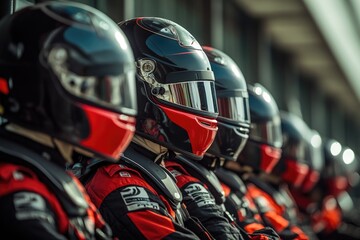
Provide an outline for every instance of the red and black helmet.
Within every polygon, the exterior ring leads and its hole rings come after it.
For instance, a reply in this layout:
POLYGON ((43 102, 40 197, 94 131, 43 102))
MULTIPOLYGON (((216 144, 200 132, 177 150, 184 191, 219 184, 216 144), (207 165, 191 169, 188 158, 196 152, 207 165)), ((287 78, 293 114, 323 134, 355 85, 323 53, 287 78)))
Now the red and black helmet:
POLYGON ((248 84, 248 88, 250 112, 251 121, 249 138, 244 148, 240 154, 237 160, 240 164, 252 167, 253 169, 270 173, 279 160, 281 153, 282 140, 280 116, 277 104, 270 93, 260 84, 257 83, 253 85, 248 84))
POLYGON ((306 176, 305 177, 303 182, 300 187, 301 192, 306 193, 310 192, 318 182, 320 178, 321 172, 323 171, 324 165, 324 161, 323 146, 322 139, 318 132, 317 131, 312 129, 310 132, 309 139, 308 137, 309 150, 307 151, 307 155, 309 155, 304 158, 308 162, 309 170, 306 176))
POLYGON ((321 178, 322 187, 323 187, 326 193, 335 196, 339 196, 343 192, 348 190, 352 183, 353 174, 358 170, 358 160, 355 154, 352 149, 341 144, 337 141, 333 139, 327 139, 324 145, 324 149, 325 165, 321 178))
POLYGON ((281 112, 281 128, 283 137, 283 141, 282 152, 281 157, 278 163, 273 170, 273 174, 281 176, 282 179, 291 186, 296 187, 300 187, 305 178, 308 173, 309 169, 309 161, 305 159, 309 156, 309 141, 310 129, 303 120, 294 114, 286 112, 281 112))
POLYGON ((137 69, 138 113, 136 128, 136 134, 165 147, 194 159, 201 159, 214 140, 217 130, 217 120, 218 112, 216 100, 214 77, 209 61, 196 39, 185 29, 179 25, 166 19, 151 17, 143 17, 124 21, 119 24, 129 40, 134 53, 137 69))
POLYGON ((9 121, 35 131, 42 132, 66 142, 90 151, 104 158, 115 161, 131 140, 134 131, 135 117, 137 111, 136 100, 134 59, 132 51, 126 37, 116 24, 101 12, 83 4, 55 2, 47 2, 25 8, 3 19, 0 23, 0 115, 9 121))
POLYGON ((227 160, 231 160, 235 161, 243 148, 249 136, 250 118, 248 95, 245 79, 237 64, 226 54, 220 50, 209 47, 203 46, 204 51, 208 57, 215 76, 215 84, 217 99, 219 110, 219 115, 217 119, 219 128, 215 139, 208 151, 209 154, 227 160))

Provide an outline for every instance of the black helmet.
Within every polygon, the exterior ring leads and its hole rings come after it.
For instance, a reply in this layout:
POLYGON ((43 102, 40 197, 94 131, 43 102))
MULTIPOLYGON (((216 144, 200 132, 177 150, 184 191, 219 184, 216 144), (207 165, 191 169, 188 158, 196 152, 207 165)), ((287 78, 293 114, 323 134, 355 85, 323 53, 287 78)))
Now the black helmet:
POLYGON ((317 131, 312 129, 308 138, 309 150, 308 152, 307 150, 307 156, 305 157, 305 161, 308 161, 309 170, 302 184, 301 185, 301 189, 300 189, 303 193, 307 193, 311 191, 318 182, 320 178, 321 172, 323 171, 324 165, 323 145, 321 137, 317 131))
POLYGON ((243 150, 240 154, 237 160, 240 164, 249 166, 256 170, 262 170, 260 171, 270 172, 276 164, 280 157, 281 152, 282 140, 279 110, 275 101, 270 93, 260 84, 256 83, 255 85, 248 85, 249 102, 251 123, 250 128, 250 136, 243 150))
POLYGON ((236 160, 244 146, 248 138, 250 123, 250 114, 249 109, 247 87, 243 74, 235 62, 227 55, 221 51, 210 47, 202 47, 208 57, 215 76, 215 84, 217 99, 219 110, 219 115, 217 119, 219 128, 215 139, 208 151, 211 155, 229 160, 236 160))
POLYGON ((29 129, 45 133, 53 137, 88 150, 106 158, 116 160, 130 141, 134 130, 136 110, 135 79, 134 59, 131 49, 125 36, 115 23, 102 13, 97 10, 82 4, 54 2, 47 2, 25 8, 3 19, 0 23, 0 115, 11 122, 29 129))
POLYGON ((310 148, 309 141, 310 129, 303 120, 294 114, 285 112, 281 112, 281 128, 283 137, 283 141, 282 152, 281 157, 278 163, 273 170, 273 173, 280 176, 286 182, 290 185, 299 188, 308 172, 309 168, 309 162, 305 158, 310 156, 308 152, 310 148))
POLYGON ((216 118, 218 114, 214 78, 208 59, 197 41, 187 30, 175 23, 166 19, 151 17, 142 17, 121 22, 120 26, 128 38, 134 53, 137 69, 138 104, 139 112, 136 127, 136 133, 141 136, 174 151, 182 153, 193 159, 201 159, 214 140, 217 129, 217 123, 216 118))

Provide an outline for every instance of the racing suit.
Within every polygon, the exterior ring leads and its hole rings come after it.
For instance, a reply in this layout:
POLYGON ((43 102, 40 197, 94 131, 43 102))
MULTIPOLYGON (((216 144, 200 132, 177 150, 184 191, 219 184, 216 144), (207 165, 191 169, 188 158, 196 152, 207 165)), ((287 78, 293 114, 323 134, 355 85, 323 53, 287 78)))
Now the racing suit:
POLYGON ((359 213, 353 204, 352 201, 345 192, 336 198, 330 195, 322 197, 322 201, 318 202, 311 200, 310 194, 302 194, 297 191, 292 191, 294 198, 298 204, 300 211, 306 220, 307 220, 311 223, 314 230, 317 234, 319 239, 345 239, 343 240, 352 239, 360 239, 360 229, 359 222, 355 219, 359 219, 359 213))
POLYGON ((246 182, 248 193, 258 207, 261 216, 265 225, 273 228, 279 235, 283 239, 292 239, 305 240, 309 238, 299 226, 294 222, 291 216, 294 214, 294 209, 286 205, 293 200, 289 199, 284 200, 284 196, 277 191, 274 187, 267 183, 254 177, 250 177, 246 182))
POLYGON ((189 160, 181 156, 176 156, 165 161, 165 166, 173 175, 177 179, 177 184, 181 191, 183 196, 183 202, 190 215, 197 218, 211 234, 216 239, 243 239, 242 233, 243 234, 247 235, 245 232, 241 233, 234 220, 230 217, 222 204, 223 200, 223 192, 216 176, 199 164, 189 160), (219 187, 216 186, 216 180, 219 187))
POLYGON ((247 192, 246 185, 238 175, 230 171, 223 168, 217 168, 215 172, 221 183, 224 190, 226 199, 225 204, 227 211, 229 211, 236 220, 238 225, 244 229, 249 235, 251 239, 281 239, 277 234, 272 228, 264 226, 260 215, 253 200, 245 193, 247 192))
POLYGON ((95 207, 90 201, 84 189, 77 179, 70 174, 66 173, 64 169, 53 163, 56 158, 63 158, 53 149, 47 149, 42 145, 21 137, 8 135, 4 138, 0 138, 0 224, 1 240, 6 236, 10 239, 56 239, 60 240, 71 239, 91 240, 96 239, 110 239, 111 235, 111 231, 102 218, 95 207), (47 158, 42 157, 45 156, 51 157, 51 161, 47 158))
POLYGON ((181 199, 181 194, 172 178, 171 174, 154 162, 154 156, 147 149, 141 149, 141 154, 138 145, 132 143, 125 152, 119 164, 108 164, 103 162, 100 166, 96 167, 94 172, 80 178, 85 185, 85 187, 91 199, 98 208, 107 223, 108 222, 115 236, 122 239, 199 239, 195 233, 184 227, 183 220, 178 212, 181 199), (162 184, 167 181, 163 187, 162 184))

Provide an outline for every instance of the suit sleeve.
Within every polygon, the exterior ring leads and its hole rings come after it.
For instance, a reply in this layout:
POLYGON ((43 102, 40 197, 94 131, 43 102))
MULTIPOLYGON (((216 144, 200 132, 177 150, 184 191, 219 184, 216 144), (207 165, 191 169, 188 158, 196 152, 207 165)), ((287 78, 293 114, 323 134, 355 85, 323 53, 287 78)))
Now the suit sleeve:
POLYGON ((253 199, 257 204, 259 207, 260 213, 262 217, 265 224, 266 225, 271 227, 278 233, 281 238, 286 240, 289 239, 303 240, 307 240, 309 239, 307 235, 297 226, 293 225, 285 218, 281 215, 276 212, 271 206, 271 203, 267 201, 268 200, 264 197, 260 196, 257 197, 253 199))
MULTIPOLYGON (((210 192, 208 191, 202 183, 194 181, 186 181, 188 182, 180 187, 183 195, 184 203, 190 215, 194 217, 198 218, 203 225, 210 233, 215 239, 242 239, 240 231, 228 221, 225 215, 224 211, 222 207, 216 204, 214 199, 210 192)), ((186 178, 186 176, 182 175, 182 178, 186 178)))
MULTIPOLYGON (((226 197, 225 205, 226 209, 236 220, 238 225, 244 229, 249 235, 249 238, 254 239, 265 239, 272 240, 281 239, 278 235, 273 229, 269 227, 265 227, 262 223, 256 219, 255 215, 250 208, 248 201, 244 197, 238 196, 240 195, 233 192, 229 192, 229 193, 226 197)), ((260 216, 257 217, 260 218, 260 216)))

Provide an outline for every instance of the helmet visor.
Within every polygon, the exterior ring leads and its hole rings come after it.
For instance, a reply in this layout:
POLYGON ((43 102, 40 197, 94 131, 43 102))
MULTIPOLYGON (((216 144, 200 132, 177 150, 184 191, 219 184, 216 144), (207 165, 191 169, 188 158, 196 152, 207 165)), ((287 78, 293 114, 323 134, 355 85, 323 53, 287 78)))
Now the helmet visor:
POLYGON ((218 110, 216 100, 215 86, 214 81, 186 81, 188 82, 183 82, 171 84, 162 84, 158 83, 155 85, 151 85, 151 92, 153 96, 162 101, 178 105, 195 110, 198 110, 210 113, 218 113, 218 110))
POLYGON ((136 114, 136 99, 133 93, 136 93, 135 78, 135 70, 123 71, 126 73, 115 75, 91 76, 81 76, 71 71, 67 66, 66 62, 61 60, 61 56, 67 54, 65 49, 61 48, 53 48, 50 52, 48 58, 48 62, 57 78, 58 78, 61 85, 67 92, 76 97, 94 104, 103 106, 125 114, 134 115, 136 114))
POLYGON ((282 135, 280 123, 280 118, 276 116, 273 120, 273 121, 261 123, 251 124, 250 133, 250 138, 255 141, 266 143, 272 146, 280 148, 282 147, 282 135))
POLYGON ((248 99, 249 98, 240 96, 237 96, 233 97, 218 97, 217 102, 218 102, 219 114, 219 118, 225 118, 223 119, 229 120, 233 122, 245 122, 250 124, 250 116, 248 99))

